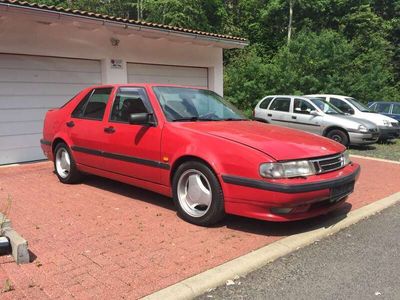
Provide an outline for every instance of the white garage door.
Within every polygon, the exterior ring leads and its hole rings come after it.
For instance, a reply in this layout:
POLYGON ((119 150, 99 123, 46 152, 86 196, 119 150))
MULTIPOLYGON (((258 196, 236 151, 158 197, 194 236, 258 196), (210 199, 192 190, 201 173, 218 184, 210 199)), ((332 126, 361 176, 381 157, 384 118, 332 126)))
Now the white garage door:
POLYGON ((43 159, 44 157, 40 147, 40 140, 42 133, 44 115, 48 109, 61 106, 79 91, 90 85, 102 82, 100 61, 19 55, 0 54, 0 165, 5 164, 43 159))
POLYGON ((190 67, 146 64, 130 63, 127 64, 128 80, 129 83, 155 83, 170 84, 187 85, 201 87, 208 87, 208 69, 206 68, 190 67))

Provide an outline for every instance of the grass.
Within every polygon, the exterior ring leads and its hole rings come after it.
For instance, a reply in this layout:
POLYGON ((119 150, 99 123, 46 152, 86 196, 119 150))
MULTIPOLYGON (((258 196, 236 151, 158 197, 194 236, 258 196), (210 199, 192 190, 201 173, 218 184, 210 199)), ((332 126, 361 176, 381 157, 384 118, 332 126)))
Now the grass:
POLYGON ((350 147, 350 153, 356 155, 366 156, 379 158, 397 161, 400 161, 400 139, 396 139, 386 143, 377 143, 372 145, 360 147, 350 147))

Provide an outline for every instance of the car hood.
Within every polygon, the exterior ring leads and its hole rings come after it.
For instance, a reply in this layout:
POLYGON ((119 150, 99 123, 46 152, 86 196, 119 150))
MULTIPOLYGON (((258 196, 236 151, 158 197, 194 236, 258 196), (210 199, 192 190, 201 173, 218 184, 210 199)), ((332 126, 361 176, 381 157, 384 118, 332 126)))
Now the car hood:
POLYGON ((380 126, 384 125, 383 124, 383 120, 385 120, 391 123, 395 123, 399 121, 384 115, 378 113, 372 112, 359 112, 356 116, 356 117, 366 119, 375 123, 380 126))
POLYGON ((357 125, 362 125, 366 127, 368 129, 376 129, 377 127, 378 126, 374 123, 368 120, 359 118, 349 115, 331 115, 333 116, 336 118, 337 118, 343 122, 343 123, 340 124, 347 125, 345 124, 349 121, 357 123, 357 125))
POLYGON ((173 123, 174 126, 196 131, 201 134, 206 134, 222 138, 245 145, 252 148, 260 151, 279 161, 291 160, 318 157, 336 154, 345 150, 345 147, 338 143, 320 136, 302 131, 259 122, 253 121, 216 121, 212 122, 185 122, 173 123))

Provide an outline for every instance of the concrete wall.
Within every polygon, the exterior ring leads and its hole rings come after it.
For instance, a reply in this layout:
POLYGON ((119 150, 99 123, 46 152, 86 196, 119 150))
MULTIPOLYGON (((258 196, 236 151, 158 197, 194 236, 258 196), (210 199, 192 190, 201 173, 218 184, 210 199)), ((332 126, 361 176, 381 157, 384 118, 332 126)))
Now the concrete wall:
POLYGON ((215 46, 211 43, 200 43, 193 39, 174 37, 170 37, 166 34, 153 34, 133 29, 125 29, 107 24, 103 25, 101 22, 83 21, 77 18, 57 17, 51 14, 45 15, 25 11, 0 9, 0 53, 26 54, 73 58, 83 58, 100 60, 102 64, 102 83, 127 83, 127 71, 126 66, 127 62, 203 67, 207 67, 209 75, 209 88, 222 95, 223 91, 223 75, 222 48, 215 46), (110 59, 122 59, 122 69, 111 68, 110 59), (111 38, 119 40, 118 46, 112 46, 111 38))

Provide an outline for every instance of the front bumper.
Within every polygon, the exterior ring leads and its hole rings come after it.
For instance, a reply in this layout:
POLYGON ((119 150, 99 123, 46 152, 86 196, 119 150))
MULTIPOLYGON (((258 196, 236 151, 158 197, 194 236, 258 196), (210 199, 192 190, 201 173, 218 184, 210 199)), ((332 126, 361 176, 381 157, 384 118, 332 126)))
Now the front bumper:
POLYGON ((222 175, 224 195, 225 195, 225 211, 229 213, 259 219, 271 221, 291 221, 304 219, 324 214, 335 209, 343 203, 349 194, 353 191, 354 183, 358 179, 361 167, 357 164, 350 164, 344 168, 331 172, 304 178, 288 179, 271 181, 245 178, 234 176, 222 175), (283 208, 292 210, 287 213, 277 213, 276 210, 283 208), (336 193, 344 187, 343 193, 336 193))
POLYGON ((353 145, 366 145, 375 143, 378 141, 380 134, 379 132, 375 132, 371 133, 370 132, 366 133, 353 132, 349 132, 350 144, 353 145))
POLYGON ((398 138, 400 135, 400 128, 398 127, 392 127, 380 126, 379 129, 380 133, 379 138, 380 140, 384 140, 398 138))

